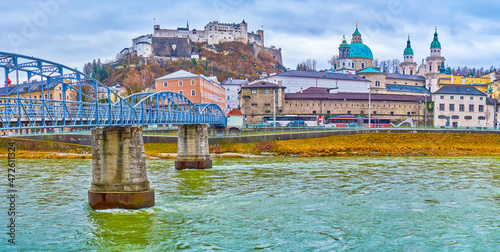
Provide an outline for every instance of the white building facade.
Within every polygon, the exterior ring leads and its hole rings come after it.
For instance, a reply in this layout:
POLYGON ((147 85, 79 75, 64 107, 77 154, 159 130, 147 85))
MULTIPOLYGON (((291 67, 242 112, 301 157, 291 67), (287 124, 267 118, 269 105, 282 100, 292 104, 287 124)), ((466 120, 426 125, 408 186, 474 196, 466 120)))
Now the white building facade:
POLYGON ((148 57, 152 56, 152 43, 151 36, 149 35, 145 35, 143 36, 137 37, 132 40, 133 44, 131 48, 133 52, 136 52, 139 57, 148 57))
POLYGON ((226 106, 224 110, 226 114, 230 112, 233 109, 239 109, 240 107, 240 97, 239 93, 241 89, 241 86, 249 82, 245 80, 235 79, 231 78, 227 80, 222 82, 221 85, 225 90, 226 98, 226 106))
POLYGON ((433 94, 434 108, 434 127, 450 127, 454 128, 465 127, 482 127, 491 128, 496 127, 498 118, 498 103, 492 99, 488 98, 486 94, 473 87, 453 85, 455 86, 443 86, 438 91, 433 94))
POLYGON ((302 71, 289 71, 283 73, 263 78, 268 82, 280 85, 286 88, 286 93, 297 93, 311 87, 316 87, 331 88, 330 93, 339 93, 343 92, 356 93, 369 93, 370 81, 359 76, 351 74, 347 74, 324 72, 302 71))

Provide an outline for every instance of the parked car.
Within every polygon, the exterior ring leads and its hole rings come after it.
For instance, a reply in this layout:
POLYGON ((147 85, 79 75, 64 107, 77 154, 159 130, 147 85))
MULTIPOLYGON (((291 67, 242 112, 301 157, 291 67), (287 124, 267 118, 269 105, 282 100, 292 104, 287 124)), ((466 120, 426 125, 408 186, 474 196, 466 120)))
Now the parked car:
POLYGON ((257 128, 266 127, 270 127, 268 123, 266 122, 260 122, 260 123, 252 125, 252 127, 257 128))
POLYGON ((329 124, 325 124, 324 127, 327 128, 333 128, 338 127, 336 125, 332 123, 327 123, 329 124))
POLYGON ((286 126, 287 127, 305 127, 307 126, 304 121, 293 121, 289 122, 286 126))
POLYGON ((281 127, 281 124, 279 122, 273 123, 275 122, 268 122, 268 127, 281 127))
POLYGON ((345 126, 348 127, 360 127, 360 125, 358 123, 354 122, 350 123, 349 123, 345 126))

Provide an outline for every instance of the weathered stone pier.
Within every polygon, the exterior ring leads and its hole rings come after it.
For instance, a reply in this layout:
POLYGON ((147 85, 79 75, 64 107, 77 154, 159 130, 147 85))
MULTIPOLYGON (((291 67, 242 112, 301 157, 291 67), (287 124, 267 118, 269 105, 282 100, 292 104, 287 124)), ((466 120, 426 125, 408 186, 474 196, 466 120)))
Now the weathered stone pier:
POLYGON ((91 188, 88 192, 89 202, 90 206, 95 210, 116 208, 133 209, 137 209, 154 206, 155 202, 154 190, 150 189, 150 185, 147 176, 142 127, 130 126, 128 127, 101 127, 92 129, 92 183, 91 188))
POLYGON ((208 133, 208 124, 195 124, 191 125, 178 125, 178 152, 177 159, 175 162, 175 168, 179 170, 186 169, 205 169, 212 168, 212 161, 209 154, 208 133))

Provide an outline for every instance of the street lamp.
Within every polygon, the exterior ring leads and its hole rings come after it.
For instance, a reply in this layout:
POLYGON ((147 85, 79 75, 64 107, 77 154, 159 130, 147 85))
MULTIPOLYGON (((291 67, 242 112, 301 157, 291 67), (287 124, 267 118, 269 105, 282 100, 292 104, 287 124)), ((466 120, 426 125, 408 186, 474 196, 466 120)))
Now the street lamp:
POLYGON ((111 84, 112 86, 117 84, 122 85, 124 85, 128 87, 130 91, 130 94, 133 94, 133 92, 130 86, 124 83, 118 82, 116 83, 111 84))
POLYGON ((368 116, 369 122, 368 126, 369 124, 369 129, 371 129, 371 86, 369 83, 368 86, 369 84, 368 88, 369 104, 369 112, 368 116))
POLYGON ((424 128, 426 128, 427 124, 427 93, 424 94, 425 99, 425 103, 423 104, 425 104, 424 113, 424 128))
POLYGON ((276 94, 278 91, 279 90, 274 90, 273 95, 273 116, 274 122, 273 127, 276 127, 276 101, 277 103, 276 98, 276 94))

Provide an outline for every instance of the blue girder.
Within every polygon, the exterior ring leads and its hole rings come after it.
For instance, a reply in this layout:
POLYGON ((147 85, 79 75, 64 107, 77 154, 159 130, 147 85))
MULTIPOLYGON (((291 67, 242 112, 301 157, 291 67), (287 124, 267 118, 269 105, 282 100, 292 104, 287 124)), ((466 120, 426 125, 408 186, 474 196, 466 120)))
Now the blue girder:
MULTIPOLYGON (((160 92, 138 93, 122 98, 106 86, 94 79, 76 70, 54 62, 13 53, 0 52, 0 66, 11 81, 12 85, 0 89, 0 130, 62 128, 102 127, 167 124, 209 124, 215 126, 226 126, 226 119, 224 113, 217 104, 194 104, 181 94, 170 92, 160 92), (49 91, 61 84, 61 97, 55 97, 49 96, 49 91), (33 76, 38 76, 42 79, 36 82, 32 80, 33 76), (71 92, 74 99, 66 99, 71 92), (111 101, 110 97, 116 97, 116 102, 111 101), (36 91, 37 96, 31 94, 36 91)), ((52 90, 51 95, 56 96, 52 90)))

